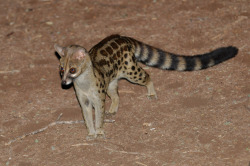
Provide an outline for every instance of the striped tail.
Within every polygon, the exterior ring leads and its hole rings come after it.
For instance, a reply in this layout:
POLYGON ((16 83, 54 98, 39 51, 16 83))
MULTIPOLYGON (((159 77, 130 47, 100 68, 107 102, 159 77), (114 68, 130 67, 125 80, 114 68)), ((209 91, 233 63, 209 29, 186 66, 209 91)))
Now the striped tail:
POLYGON ((178 55, 166 52, 160 49, 156 48, 150 46, 137 41, 135 47, 135 56, 138 61, 148 66, 150 66, 158 68, 165 70, 189 71, 200 70, 205 69, 209 67, 211 67, 229 59, 235 57, 238 52, 237 48, 232 46, 219 48, 215 50, 205 54, 198 55, 192 56, 188 56, 178 55))

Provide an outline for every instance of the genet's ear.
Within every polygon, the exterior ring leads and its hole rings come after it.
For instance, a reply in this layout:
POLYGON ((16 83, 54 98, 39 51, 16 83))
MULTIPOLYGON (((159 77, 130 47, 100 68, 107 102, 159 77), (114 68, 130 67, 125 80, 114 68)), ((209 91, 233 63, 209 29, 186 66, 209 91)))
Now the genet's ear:
POLYGON ((55 44, 54 47, 56 51, 60 56, 61 57, 65 56, 64 53, 64 47, 58 46, 60 45, 55 44))
POLYGON ((87 53, 87 51, 83 48, 78 49, 73 55, 73 58, 78 60, 82 60, 86 57, 87 53))

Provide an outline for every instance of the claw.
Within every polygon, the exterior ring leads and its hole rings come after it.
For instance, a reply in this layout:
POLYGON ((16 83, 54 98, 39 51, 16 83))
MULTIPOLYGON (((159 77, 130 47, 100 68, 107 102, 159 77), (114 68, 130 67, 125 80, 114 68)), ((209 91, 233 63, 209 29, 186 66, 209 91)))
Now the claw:
POLYGON ((105 139, 106 138, 104 133, 102 134, 97 134, 97 137, 95 138, 100 139, 105 139))
POLYGON ((155 94, 151 94, 153 95, 147 95, 147 98, 151 100, 153 99, 157 99, 157 95, 155 94))
POLYGON ((93 134, 89 134, 86 138, 87 141, 94 140, 96 137, 97 136, 93 134))

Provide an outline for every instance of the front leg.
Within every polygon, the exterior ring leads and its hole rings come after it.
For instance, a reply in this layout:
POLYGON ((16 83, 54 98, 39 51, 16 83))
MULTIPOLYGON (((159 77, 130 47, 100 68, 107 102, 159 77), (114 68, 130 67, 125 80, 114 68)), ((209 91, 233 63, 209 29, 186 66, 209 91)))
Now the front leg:
POLYGON ((79 89, 76 86, 75 88, 78 100, 81 106, 83 115, 88 132, 88 136, 85 138, 88 140, 94 139, 96 136, 95 130, 94 127, 93 118, 92 109, 92 105, 90 101, 86 95, 79 89))
POLYGON ((94 104, 95 110, 95 120, 96 132, 96 136, 100 138, 104 138, 105 136, 103 127, 104 121, 104 114, 105 110, 104 105, 105 107, 105 95, 103 95, 100 97, 100 101, 96 102, 95 106, 94 104))

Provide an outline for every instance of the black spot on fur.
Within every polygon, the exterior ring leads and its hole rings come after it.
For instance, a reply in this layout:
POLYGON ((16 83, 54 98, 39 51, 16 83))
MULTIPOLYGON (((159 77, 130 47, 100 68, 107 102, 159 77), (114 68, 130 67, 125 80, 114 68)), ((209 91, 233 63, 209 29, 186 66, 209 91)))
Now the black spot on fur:
POLYGON ((106 60, 108 67, 110 67, 110 63, 111 62, 107 61, 106 60))
POLYGON ((110 55, 113 53, 113 49, 111 47, 107 47, 106 50, 110 55))
POLYGON ((108 55, 106 51, 105 50, 101 50, 100 52, 102 55, 107 57, 108 55))
POLYGON ((113 74, 113 70, 110 70, 109 74, 111 74, 109 75, 113 74))
POLYGON ((101 59, 98 63, 99 66, 103 66, 107 64, 107 61, 105 59, 101 59))
POLYGON ((128 46, 126 46, 128 45, 124 46, 124 51, 128 51, 128 46))
POLYGON ((115 60, 117 60, 117 55, 115 53, 113 56, 114 61, 115 60))
POLYGON ((110 63, 112 63, 113 65, 114 61, 111 57, 110 59, 110 63))
POLYGON ((114 41, 113 43, 112 41, 111 46, 113 49, 117 49, 118 47, 118 46, 114 41))
POLYGON ((136 60, 135 56, 132 56, 132 59, 135 64, 136 60))
POLYGON ((117 57, 121 57, 119 56, 121 55, 119 51, 117 53, 117 57))

